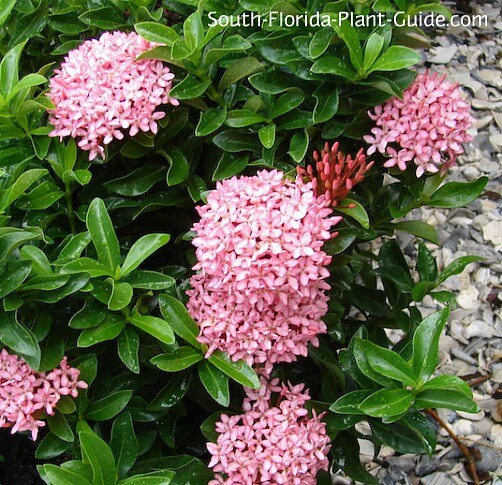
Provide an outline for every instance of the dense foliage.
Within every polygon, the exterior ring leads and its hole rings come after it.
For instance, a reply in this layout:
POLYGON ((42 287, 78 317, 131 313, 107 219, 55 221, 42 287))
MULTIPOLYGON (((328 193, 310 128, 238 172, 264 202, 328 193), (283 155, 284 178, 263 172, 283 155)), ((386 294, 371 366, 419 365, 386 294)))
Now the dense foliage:
MULTIPOLYGON (((311 152, 338 140, 332 159, 343 165, 337 150, 352 154, 360 174, 334 206, 337 235, 322 246, 332 258, 329 269, 328 311, 323 320, 327 329, 308 350, 308 356, 266 369, 284 383, 305 384, 312 398, 306 406, 325 423, 331 442, 330 471, 340 469, 358 481, 376 483, 359 463, 356 424, 367 419, 377 449, 384 443, 403 453, 433 453, 437 431, 422 410, 443 407, 471 412, 476 410, 469 387, 457 376, 434 376, 440 336, 456 297, 440 285, 479 257, 461 257, 440 270, 429 248, 439 242, 433 226, 405 217, 419 206, 453 208, 469 204, 482 192, 487 178, 468 183, 446 182, 443 171, 418 177, 412 161, 406 170, 384 168, 385 157, 377 151, 370 166, 357 154, 374 124, 367 111, 393 98, 400 98, 417 74, 410 68, 421 60, 417 47, 426 45, 426 35, 415 27, 351 27, 347 21, 323 28, 267 26, 209 26, 209 14, 281 11, 288 14, 325 12, 335 19, 340 11, 412 15, 427 10, 448 14, 440 4, 410 0, 345 1, 303 0, 273 3, 266 0, 166 0, 161 3, 148 0, 0 0, 0 299, 0 341, 5 350, 22 358, 34 371, 50 372, 66 357, 89 387, 57 403, 54 414, 36 416, 45 422, 35 453, 41 478, 51 484, 141 484, 147 475, 151 483, 205 483, 212 478, 206 442, 216 440, 215 424, 221 414, 238 415, 260 382, 252 360, 235 362, 216 346, 209 357, 206 344, 200 342, 193 304, 186 307, 195 258, 193 225, 200 220, 194 206, 204 204, 215 183, 239 174, 254 175, 257 169, 281 170, 289 180, 295 177, 297 167, 316 166, 311 152), (133 131, 126 123, 102 141, 103 152, 81 132, 76 139, 52 137, 48 114, 57 109, 47 95, 48 82, 68 52, 112 29, 136 33, 153 44, 139 58, 161 60, 171 102, 164 98, 150 108, 166 114, 133 131), (418 238, 412 263, 405 258, 394 236, 400 230, 418 238), (442 306, 437 313, 423 316, 417 306, 429 294, 442 306), (400 329, 400 342, 391 344, 385 329, 400 329)), ((319 471, 318 483, 330 483, 327 471, 319 471)), ((68 126, 77 121, 68 107, 68 126)), ((92 64, 79 66, 92 77, 92 64)), ((123 84, 115 82, 115 90, 126 90, 123 84)), ((338 185, 326 195, 340 194, 338 185)), ((1 440, 12 439, 4 429, 1 440)))

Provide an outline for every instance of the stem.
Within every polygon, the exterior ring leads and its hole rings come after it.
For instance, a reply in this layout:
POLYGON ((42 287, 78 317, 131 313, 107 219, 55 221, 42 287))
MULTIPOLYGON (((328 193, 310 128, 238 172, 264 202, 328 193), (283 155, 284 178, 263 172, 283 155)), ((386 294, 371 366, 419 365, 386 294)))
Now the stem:
POLYGON ((226 107, 226 103, 221 95, 214 87, 211 80, 208 76, 204 71, 201 70, 197 72, 197 75, 201 81, 209 83, 207 90, 209 98, 213 101, 217 103, 222 107, 226 107))
POLYGON ((426 413, 430 415, 441 427, 443 427, 455 443, 464 456, 468 464, 469 468, 469 472, 474 481, 475 485, 479 485, 480 481, 477 472, 475 463, 475 459, 472 455, 467 447, 461 442, 459 438, 451 429, 448 425, 434 410, 430 409, 425 409, 426 413))
POLYGON ((65 197, 67 209, 67 214, 70 227, 72 234, 76 234, 75 217, 74 208, 73 210, 72 193, 70 187, 70 185, 66 184, 65 185, 65 197))

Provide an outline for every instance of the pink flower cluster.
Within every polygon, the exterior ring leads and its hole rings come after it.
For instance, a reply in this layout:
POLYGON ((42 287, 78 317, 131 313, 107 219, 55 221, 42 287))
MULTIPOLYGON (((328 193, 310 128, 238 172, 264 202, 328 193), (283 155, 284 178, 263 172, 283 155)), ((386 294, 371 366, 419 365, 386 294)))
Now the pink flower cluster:
POLYGON ((193 268, 196 272, 191 279, 192 290, 187 291, 189 298, 188 309, 200 327, 199 341, 208 345, 207 357, 216 349, 228 352, 233 361, 243 359, 251 365, 263 364, 265 373, 270 373, 274 363, 295 361, 298 355, 306 356, 308 343, 318 345, 317 335, 327 330, 321 318, 326 314, 328 297, 324 293, 330 287, 324 280, 329 274, 325 267, 331 260, 322 249, 323 243, 331 237, 330 230, 341 218, 329 216, 332 209, 326 208, 324 199, 314 194, 311 184, 304 184, 299 176, 295 182, 284 180, 282 171, 261 171, 255 176, 234 177, 220 182, 208 196, 206 205, 198 208, 201 220, 192 227, 197 234, 194 240, 198 262, 193 268))
POLYGON ((216 430, 219 434, 216 443, 207 443, 207 447, 212 456, 209 466, 218 473, 209 485, 225 484, 230 485, 278 484, 297 485, 315 485, 318 471, 328 469, 327 455, 330 449, 330 440, 326 431, 326 426, 315 412, 310 418, 304 405, 310 398, 303 385, 291 386, 280 385, 277 378, 269 384, 262 380, 262 386, 259 391, 246 390, 247 396, 243 404, 244 414, 231 416, 222 415, 216 425, 216 430), (277 393, 277 403, 272 406, 272 400, 276 398, 277 393))
POLYGON ((103 33, 99 39, 94 39, 83 42, 78 48, 69 52, 61 66, 50 81, 50 91, 48 96, 55 105, 55 109, 50 111, 50 122, 55 128, 50 135, 62 138, 68 136, 79 139, 78 145, 81 149, 90 151, 88 159, 92 160, 98 156, 104 157, 104 147, 115 138, 121 139, 125 136, 121 130, 128 129, 130 137, 135 135, 140 131, 157 133, 157 121, 165 116, 165 112, 155 111, 159 105, 168 103, 179 105, 178 101, 169 97, 169 93, 174 75, 161 61, 148 59, 136 61, 137 56, 155 46, 136 34, 116 31, 103 33))
POLYGON ((417 167, 416 174, 419 178, 426 172, 436 173, 440 170, 442 174, 455 163, 457 156, 463 153, 462 143, 471 141, 472 137, 467 132, 474 120, 469 112, 470 106, 462 97, 458 85, 445 81, 446 75, 440 76, 436 73, 425 72, 419 75, 415 81, 403 94, 403 99, 393 98, 383 105, 377 106, 369 116, 376 121, 376 127, 372 128, 372 134, 364 137, 365 141, 372 144, 367 152, 369 156, 376 151, 391 156, 384 166, 389 167, 397 165, 400 170, 405 170, 408 162, 413 161, 417 167))
POLYGON ((10 354, 3 348, 0 354, 0 428, 12 428, 11 432, 31 431, 32 439, 36 440, 39 428, 44 426, 44 422, 39 419, 44 411, 49 415, 54 415, 54 408, 62 396, 78 397, 78 389, 87 389, 87 383, 78 380, 80 374, 79 370, 68 365, 66 356, 61 362, 59 367, 47 373, 34 371, 24 360, 10 354))

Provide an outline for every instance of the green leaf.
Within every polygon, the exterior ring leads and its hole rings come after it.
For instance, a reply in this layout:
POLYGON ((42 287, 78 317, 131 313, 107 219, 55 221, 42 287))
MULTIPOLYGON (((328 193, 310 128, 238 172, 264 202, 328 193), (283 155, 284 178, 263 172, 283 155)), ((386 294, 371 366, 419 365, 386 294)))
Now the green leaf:
POLYGON ((418 252, 416 268, 419 275, 421 281, 427 281, 431 282, 436 280, 438 271, 436 260, 432 254, 425 245, 425 244, 419 241, 418 246, 418 252))
POLYGON ((357 31, 349 22, 343 21, 339 21, 332 24, 334 30, 347 46, 351 62, 357 71, 363 67, 363 55, 357 31))
POLYGON ((215 429, 216 422, 220 420, 221 413, 219 412, 212 413, 208 418, 206 418, 199 428, 202 434, 206 439, 208 441, 212 442, 216 442, 217 438, 218 438, 218 434, 215 429))
POLYGON ((439 241, 436 229, 432 226, 422 221, 416 220, 411 221, 404 221, 392 224, 394 228, 414 235, 422 238, 434 243, 434 244, 439 245, 439 241))
POLYGON ((250 109, 239 109, 228 112, 227 117, 225 122, 229 127, 237 128, 246 127, 258 123, 263 122, 267 119, 262 115, 257 113, 250 109))
POLYGON ((2 195, 0 199, 0 209, 4 210, 10 206, 15 201, 33 184, 49 172, 45 169, 31 169, 20 175, 17 179, 2 195))
POLYGON ((329 74, 334 75, 345 78, 351 80, 355 77, 355 73, 351 67, 346 62, 339 58, 332 56, 324 56, 315 62, 311 67, 310 71, 317 74, 329 74))
POLYGON ((163 317, 170 326, 176 335, 177 335, 197 349, 201 349, 202 345, 198 342, 197 337, 199 333, 199 328, 192 318, 183 304, 178 300, 168 295, 159 295, 159 307, 163 317))
POLYGON ((6 313, 0 306, 0 341, 15 352, 22 355, 26 361, 32 368, 36 369, 40 366, 41 352, 40 347, 32 331, 27 328, 16 320, 15 315, 6 313))
POLYGON ((121 360, 132 373, 139 374, 140 370, 139 357, 139 338, 134 329, 129 326, 126 326, 118 337, 117 341, 118 355, 121 360))
POLYGON ((339 104, 339 94, 337 89, 327 83, 323 83, 314 91, 313 96, 316 100, 316 104, 313 113, 313 120, 315 124, 327 122, 337 113, 339 104))
POLYGON ((35 452, 35 458, 42 460, 49 460, 56 457, 60 455, 66 451, 71 447, 71 443, 60 439, 54 433, 48 432, 44 437, 39 443, 35 452))
POLYGON ((461 273, 468 264, 475 262, 484 260, 484 258, 478 256, 472 255, 468 255, 456 259, 449 264, 443 271, 439 276, 437 280, 437 285, 443 282, 452 276, 456 275, 461 273))
POLYGON ((210 83, 209 81, 202 82, 194 76, 192 74, 188 74, 183 80, 176 85, 171 90, 169 95, 174 98, 180 100, 190 99, 194 99, 199 97, 203 95, 210 83))
POLYGON ((203 43, 204 37, 204 29, 199 12, 197 11, 189 16, 184 22, 183 25, 184 39, 187 47, 191 53, 196 49, 201 48, 203 43))
POLYGON ((451 390, 463 393, 468 398, 472 399, 473 395, 472 390, 468 384, 464 380, 457 376, 451 375, 440 375, 428 381, 423 385, 422 390, 433 389, 444 389, 451 390))
POLYGON ((73 471, 64 469, 58 466, 51 464, 43 465, 43 469, 48 479, 50 484, 59 485, 91 485, 91 482, 84 477, 77 473, 73 471))
POLYGON ((98 261, 92 258, 84 257, 85 258, 80 258, 66 264, 61 268, 61 274, 72 274, 87 273, 91 277, 107 276, 111 276, 115 273, 111 269, 98 261))
MULTIPOLYGON (((20 57, 26 43, 26 41, 24 41, 11 48, 4 56, 0 64, 0 94, 6 99, 14 85, 18 82, 19 76, 18 65, 20 57)), ((4 15, 2 11, 0 15, 4 15)))
POLYGON ((68 325, 72 328, 77 329, 83 329, 95 327, 101 324, 107 314, 106 308, 95 300, 92 299, 85 301, 84 306, 76 313, 72 317, 68 325))
POLYGON ((379 57, 367 72, 369 73, 375 71, 396 71, 400 69, 406 68, 418 63, 421 59, 421 55, 416 51, 410 48, 403 46, 399 46, 393 45, 379 57))
POLYGON ((114 314, 108 314, 103 323, 95 328, 89 328, 82 331, 77 342, 78 347, 85 348, 95 345, 102 342, 115 339, 122 331, 126 323, 124 318, 122 315, 114 314))
POLYGON ((134 28, 139 35, 149 41, 155 43, 159 44, 172 45, 179 37, 175 30, 172 28, 164 25, 157 22, 150 22, 148 21, 135 24, 134 28))
POLYGON ((276 132, 276 125, 272 123, 266 125, 259 129, 258 134, 260 141, 265 148, 270 148, 274 145, 276 132))
POLYGON ((117 194, 130 197, 135 197, 143 194, 147 192, 157 183, 164 179, 165 175, 165 167, 156 163, 146 163, 146 164, 123 177, 117 178, 103 184, 111 191, 117 194))
POLYGON ((18 0, 0 0, 0 27, 4 24, 9 17, 10 13, 14 7, 17 1, 18 0))
POLYGON ((125 280, 127 282, 134 288, 140 289, 157 290, 161 290, 169 288, 175 284, 175 279, 168 275, 153 271, 138 270, 128 276, 125 280))
POLYGON ((223 180, 231 177, 243 171, 246 167, 249 159, 248 155, 239 156, 235 156, 229 153, 223 153, 219 160, 214 172, 212 176, 213 181, 223 180))
POLYGON ((126 24, 126 20, 119 10, 111 6, 107 6, 89 10, 83 13, 78 17, 80 21, 88 25, 96 27, 105 30, 114 30, 126 24))
POLYGON ((360 203, 353 199, 345 198, 336 206, 336 211, 342 213, 351 217, 357 221, 364 229, 369 229, 370 225, 369 221, 369 217, 364 207, 360 203))
POLYGON ((121 268, 121 276, 125 276, 135 269, 146 259, 169 241, 171 235, 165 234, 149 234, 142 237, 134 243, 129 251, 121 268))
POLYGON ((177 372, 185 369, 193 365, 203 359, 203 354, 198 350, 188 346, 183 346, 176 349, 172 352, 158 355, 152 358, 150 362, 161 370, 167 372, 177 372))
POLYGON ((423 320, 417 328, 413 337, 413 370, 417 379, 427 379, 433 373, 438 361, 438 349, 440 336, 449 316, 450 310, 446 307, 440 311, 430 315, 423 320))
POLYGON ((374 370, 369 364, 366 353, 366 347, 363 340, 357 337, 354 337, 351 342, 349 350, 352 350, 353 356, 357 366, 364 375, 373 381, 381 385, 389 388, 393 388, 397 387, 395 382, 387 377, 382 375, 374 370))
POLYGON ((109 299, 107 303, 109 309, 113 311, 121 310, 128 306, 132 299, 133 295, 133 289, 129 283, 123 282, 116 282, 111 280, 112 287, 112 291, 110 295, 109 299))
POLYGON ((235 362, 231 361, 230 357, 225 353, 217 350, 208 358, 209 362, 231 378, 237 382, 247 387, 254 389, 258 389, 260 386, 260 381, 254 370, 246 363, 242 360, 235 362))
POLYGON ((248 57, 235 60, 224 73, 219 83, 218 91, 222 92, 229 86, 244 78, 251 76, 253 74, 263 70, 264 66, 254 57, 248 57))
POLYGON ((19 288, 29 275, 31 271, 32 262, 28 261, 18 260, 10 263, 2 274, 2 277, 0 281, 0 298, 3 298, 19 288))
POLYGON ((117 466, 117 472, 119 477, 124 477, 134 464, 137 458, 139 450, 139 444, 135 434, 131 415, 127 410, 114 419, 111 431, 111 438, 110 445, 116 460, 117 466))
POLYGON ((378 417, 389 417, 401 415, 409 409, 413 402, 413 395, 410 391, 403 389, 382 389, 372 394, 363 401, 360 405, 360 410, 369 416, 378 417))
POLYGON ((373 32, 367 39, 364 51, 363 69, 365 72, 369 70, 375 61, 378 57, 383 47, 384 43, 384 37, 375 32, 373 32))
POLYGON ((436 389, 426 389, 416 395, 414 407, 417 409, 443 408, 473 413, 477 413, 479 409, 475 402, 470 398, 466 396, 464 392, 455 390, 434 388, 436 389))
POLYGON ((443 185, 434 193, 426 204, 431 207, 456 208, 465 206, 477 199, 484 189, 488 181, 488 177, 482 177, 477 180, 472 182, 450 182, 443 185))
POLYGON ((134 325, 157 339, 161 342, 169 345, 174 343, 175 339, 173 331, 169 323, 162 319, 147 315, 143 315, 136 313, 127 318, 134 325))
POLYGON ((368 397, 374 392, 370 390, 358 390, 356 391, 352 391, 345 394, 338 399, 330 406, 329 410, 336 413, 354 415, 358 415, 365 414, 359 409, 359 405, 368 397))
POLYGON ((357 339, 355 344, 359 350, 365 353, 367 362, 374 371, 384 376, 398 381, 407 386, 415 386, 416 384, 412 369, 399 354, 388 349, 379 346, 367 340, 357 339))
POLYGON ((185 371, 173 374, 166 386, 164 386, 148 406, 148 411, 166 411, 179 402, 187 392, 191 379, 191 371, 185 371))
POLYGON ((111 221, 104 203, 100 198, 96 198, 91 203, 87 212, 86 220, 86 224, 96 250, 100 262, 107 266, 110 270, 115 271, 120 264, 121 260, 120 255, 120 246, 111 221))
POLYGON ((199 120, 195 130, 195 135, 198 137, 203 137, 208 135, 212 133, 222 126, 225 121, 227 113, 226 108, 210 108, 205 111, 201 112, 199 120))
POLYGON ((330 27, 326 27, 316 31, 309 44, 308 51, 309 56, 313 59, 317 58, 324 53, 329 46, 333 35, 333 31, 330 27))
POLYGON ((304 130, 297 132, 291 137, 288 153, 295 163, 300 163, 304 158, 309 146, 309 136, 307 130, 304 130))
POLYGON ((79 437, 82 450, 83 461, 91 466, 93 473, 92 485, 115 485, 116 481, 116 469, 115 460, 112 451, 106 442, 93 433, 81 431, 79 437))
POLYGON ((278 117, 293 110, 300 105, 305 100, 305 95, 301 92, 287 92, 279 97, 275 102, 270 110, 269 117, 273 119, 278 117))
POLYGON ((47 417, 47 421, 50 429, 53 433, 61 439, 68 442, 74 442, 74 435, 67 421, 65 416, 60 412, 56 410, 55 414, 47 417))
POLYGON ((132 476, 119 481, 117 485, 169 485, 172 481, 172 479, 176 476, 176 472, 171 470, 164 470, 160 471, 155 471, 138 475, 132 476))
POLYGON ((74 259, 79 257, 83 251, 92 240, 90 234, 87 232, 83 232, 70 237, 67 242, 61 250, 56 260, 53 264, 57 265, 61 265, 74 259))
POLYGON ((216 367, 205 360, 204 360, 198 364, 198 371, 201 382, 207 391, 216 402, 222 406, 228 407, 230 400, 228 377, 216 367))
POLYGON ((89 408, 86 411, 86 419, 97 421, 105 421, 111 419, 122 411, 127 405, 132 396, 132 390, 121 390, 113 393, 90 404, 89 408))
POLYGON ((169 163, 169 167, 166 178, 167 184, 169 186, 177 185, 185 181, 189 174, 190 170, 190 165, 182 151, 174 146, 170 146, 158 152, 164 156, 169 163))
POLYGON ((14 85, 9 94, 7 98, 7 102, 11 99, 19 92, 24 89, 25 89, 37 86, 46 82, 48 80, 44 76, 35 73, 31 73, 23 77, 19 82, 14 85))

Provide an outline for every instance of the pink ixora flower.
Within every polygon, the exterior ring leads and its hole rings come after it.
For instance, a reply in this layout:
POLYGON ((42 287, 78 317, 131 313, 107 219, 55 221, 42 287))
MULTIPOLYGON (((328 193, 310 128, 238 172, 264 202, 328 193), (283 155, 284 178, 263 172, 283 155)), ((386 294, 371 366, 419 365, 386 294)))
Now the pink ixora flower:
POLYGON ((39 428, 46 424, 39 419, 44 412, 49 415, 54 415, 54 408, 62 396, 78 397, 78 389, 87 389, 87 384, 79 379, 80 371, 68 365, 66 357, 62 360, 59 367, 47 373, 34 371, 24 360, 8 353, 4 348, 0 354, 0 428, 11 428, 11 432, 31 431, 32 439, 36 440, 39 428))
POLYGON ((279 385, 278 378, 267 384, 262 378, 262 387, 257 392, 246 389, 247 397, 243 403, 244 414, 232 416, 222 415, 216 425, 218 436, 216 443, 208 443, 207 447, 212 457, 209 465, 217 474, 208 485, 252 485, 256 484, 315 485, 318 471, 328 469, 327 455, 330 449, 330 441, 324 424, 314 410, 310 418, 304 405, 310 398, 303 385, 291 386, 279 385))
POLYGON ((310 184, 304 184, 298 176, 296 182, 285 180, 282 172, 265 170, 252 177, 235 177, 218 183, 217 188, 208 195, 207 204, 197 209, 202 219, 192 227, 197 234, 194 240, 198 262, 193 268, 196 272, 191 279, 192 290, 187 291, 189 296, 188 309, 200 327, 199 341, 208 345, 207 357, 216 349, 226 351, 234 361, 244 359, 250 364, 264 365, 264 372, 270 372, 274 363, 295 361, 298 355, 307 356, 307 344, 318 345, 317 334, 326 332, 326 327, 321 318, 326 314, 328 297, 324 293, 330 287, 324 280, 330 275, 325 267, 331 260, 322 249, 323 243, 331 237, 330 230, 341 218, 329 216, 332 210, 326 207, 324 199, 315 195, 310 184))
POLYGON ((391 156, 383 166, 390 167, 397 165, 400 170, 405 170, 408 162, 412 162, 417 166, 416 173, 418 178, 426 172, 436 173, 440 170, 442 174, 455 163, 457 156, 463 153, 462 143, 471 141, 472 137, 467 132, 474 120, 469 111, 470 105, 463 99, 457 84, 445 81, 446 76, 427 72, 418 75, 414 82, 403 94, 403 99, 393 98, 383 105, 377 106, 369 116, 376 121, 376 126, 371 131, 372 135, 364 136, 365 141, 371 144, 367 152, 369 156, 376 151, 391 156))
POLYGON ((327 141, 320 153, 316 150, 313 155, 315 164, 315 173, 313 165, 308 165, 306 169, 301 167, 297 167, 298 174, 310 180, 316 194, 324 197, 328 206, 336 207, 347 196, 354 186, 361 182, 364 178, 365 174, 373 165, 374 161, 368 162, 362 148, 358 152, 353 159, 351 155, 347 156, 339 150, 339 143, 335 142, 331 147, 330 147, 327 141))
POLYGON ((79 140, 78 145, 81 149, 90 151, 88 159, 92 160, 98 156, 104 157, 104 146, 116 138, 121 140, 124 136, 122 130, 129 130, 129 135, 134 136, 140 131, 157 133, 157 121, 165 116, 165 112, 155 111, 159 105, 168 103, 179 105, 178 101, 169 97, 169 93, 174 75, 160 60, 135 60, 140 54, 152 48, 153 44, 134 33, 115 32, 104 32, 98 40, 94 39, 83 42, 78 48, 69 52, 61 66, 50 80, 50 91, 48 96, 55 105, 55 109, 51 110, 49 121, 55 127, 50 135, 61 137, 70 136, 79 140))

